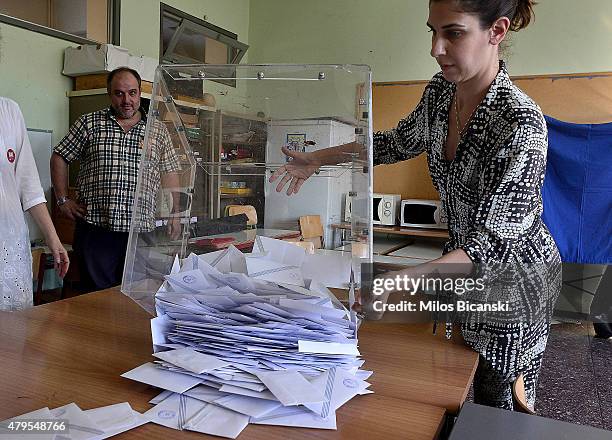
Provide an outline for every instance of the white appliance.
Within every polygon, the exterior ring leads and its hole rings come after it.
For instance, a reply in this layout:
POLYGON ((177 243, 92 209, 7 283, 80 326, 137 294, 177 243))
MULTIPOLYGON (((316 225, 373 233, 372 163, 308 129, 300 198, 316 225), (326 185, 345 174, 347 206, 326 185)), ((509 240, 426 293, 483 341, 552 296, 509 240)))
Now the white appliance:
POLYGON ((401 202, 401 209, 400 216, 401 226, 409 227, 447 229, 447 218, 440 201, 416 199, 408 199, 401 202))
POLYGON ((372 209, 373 219, 373 224, 394 226, 397 222, 401 199, 401 195, 393 194, 379 194, 375 193, 373 196, 373 205, 372 209))
MULTIPOLYGON (((346 193, 351 191, 351 173, 349 169, 336 170, 330 171, 323 171, 310 177, 303 185, 298 193, 287 197, 285 192, 276 192, 277 181, 270 183, 265 178, 265 204, 264 227, 274 229, 296 229, 299 215, 320 215, 324 230, 324 243, 326 248, 333 248, 336 244, 332 243, 333 231, 330 224, 341 223, 346 193)), ((355 130, 354 126, 332 118, 322 118, 318 119, 278 120, 269 121, 266 151, 266 162, 270 164, 286 164, 286 157, 280 149, 289 142, 301 139, 306 141, 304 147, 307 152, 355 141, 355 130)))

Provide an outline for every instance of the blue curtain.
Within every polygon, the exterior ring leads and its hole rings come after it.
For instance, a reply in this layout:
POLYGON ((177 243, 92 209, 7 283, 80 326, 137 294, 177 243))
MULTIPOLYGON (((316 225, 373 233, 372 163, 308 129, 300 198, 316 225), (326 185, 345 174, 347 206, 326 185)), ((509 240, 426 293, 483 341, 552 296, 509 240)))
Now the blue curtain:
POLYGON ((612 264, 612 123, 600 124, 576 124, 563 122, 547 116, 549 142, 547 168, 543 189, 543 220, 551 232, 558 246, 564 262, 591 264, 612 264))

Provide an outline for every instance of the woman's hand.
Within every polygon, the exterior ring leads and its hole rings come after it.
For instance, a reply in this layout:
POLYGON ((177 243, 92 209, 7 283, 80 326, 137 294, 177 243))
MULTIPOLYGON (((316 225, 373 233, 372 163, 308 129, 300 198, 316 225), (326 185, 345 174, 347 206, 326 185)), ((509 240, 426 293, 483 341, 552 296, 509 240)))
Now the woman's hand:
POLYGON ((59 276, 62 277, 67 273, 69 265, 69 260, 67 252, 61 243, 51 219, 45 203, 40 203, 30 208, 28 211, 37 223, 45 238, 45 242, 53 255, 55 268, 59 276))
POLYGON ((289 196, 298 192, 305 180, 317 171, 321 165, 315 157, 313 153, 309 153, 292 151, 283 146, 281 149, 284 154, 292 159, 289 163, 278 168, 269 178, 269 182, 275 182, 279 177, 283 176, 276 187, 276 192, 282 192, 285 185, 289 184, 286 193, 289 196))
MULTIPOLYGON (((423 271, 425 264, 407 267, 399 270, 383 272, 375 276, 372 282, 372 286, 368 293, 368 297, 364 299, 363 307, 366 312, 366 318, 369 320, 378 320, 382 318, 385 312, 387 304, 392 293, 396 293, 396 295, 413 295, 419 291, 413 290, 414 284, 409 281, 418 279, 424 275, 423 271)), ((397 301, 398 297, 394 297, 393 301, 397 301)))
POLYGON ((58 275, 62 278, 66 275, 70 263, 67 251, 66 250, 58 239, 54 239, 46 243, 53 255, 55 269, 58 275))

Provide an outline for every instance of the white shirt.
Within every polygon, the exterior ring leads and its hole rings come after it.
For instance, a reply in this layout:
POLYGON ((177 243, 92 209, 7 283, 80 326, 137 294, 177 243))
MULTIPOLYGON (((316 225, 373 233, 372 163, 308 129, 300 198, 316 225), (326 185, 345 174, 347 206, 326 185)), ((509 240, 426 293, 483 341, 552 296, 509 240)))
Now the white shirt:
POLYGON ((26 130, 25 123, 18 104, 11 99, 0 97, 0 167, 2 183, 5 190, 10 191, 17 195, 21 210, 25 211, 38 204, 46 202, 26 130))
POLYGON ((44 196, 22 114, 17 104, 12 100, 0 97, 0 310, 19 310, 32 305, 32 281, 31 256, 29 236, 23 212, 46 201, 44 196))

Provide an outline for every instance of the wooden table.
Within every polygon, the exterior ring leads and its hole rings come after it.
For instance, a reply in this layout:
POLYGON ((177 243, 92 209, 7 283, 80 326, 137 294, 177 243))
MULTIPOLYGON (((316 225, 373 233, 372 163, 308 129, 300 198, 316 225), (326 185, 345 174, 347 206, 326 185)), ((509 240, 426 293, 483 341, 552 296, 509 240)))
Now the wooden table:
POLYGON ((410 324, 384 323, 376 321, 366 321, 359 330, 359 345, 360 351, 366 361, 365 368, 375 371, 370 381, 377 394, 443 407, 451 414, 456 414, 467 396, 476 370, 478 359, 477 353, 465 346, 459 332, 455 332, 453 339, 449 341, 444 338, 443 331, 438 331, 437 335, 432 335, 432 324, 410 324))
MULTIPOLYGON (((137 410, 143 412, 150 408, 148 401, 158 393, 158 389, 122 378, 120 374, 152 359, 151 354, 150 316, 130 299, 114 288, 40 306, 19 312, 0 312, 0 420, 47 406, 51 408, 74 402, 83 409, 87 409, 127 401, 137 410)), ((376 371, 370 380, 375 394, 357 397, 337 411, 338 431, 332 431, 251 425, 240 435, 239 439, 323 439, 394 438, 435 439, 444 419, 445 408, 455 412, 465 396, 473 375, 477 360, 475 353, 457 343, 449 343, 431 335, 424 326, 406 326, 365 323, 360 332, 360 348, 366 360, 365 367, 376 371)), ((120 436, 129 439, 202 438, 202 433, 172 431, 153 424, 147 424, 120 436)))
POLYGON ((262 236, 281 240, 286 239, 293 239, 301 237, 300 231, 291 230, 271 229, 261 228, 263 229, 252 229, 229 233, 218 234, 193 238, 189 239, 189 243, 198 247, 205 248, 210 248, 210 250, 217 250, 226 248, 232 245, 241 250, 249 250, 253 247, 256 236, 262 236), (213 244, 215 239, 233 239, 233 241, 226 241, 218 245, 213 244))
MULTIPOLYGON (((386 255, 403 248, 404 247, 412 244, 414 242, 412 240, 401 237, 398 238, 394 237, 380 237, 375 239, 374 239, 372 244, 373 250, 372 248, 373 255, 386 255)), ((336 248, 334 250, 351 252, 352 242, 347 244, 336 248)))

